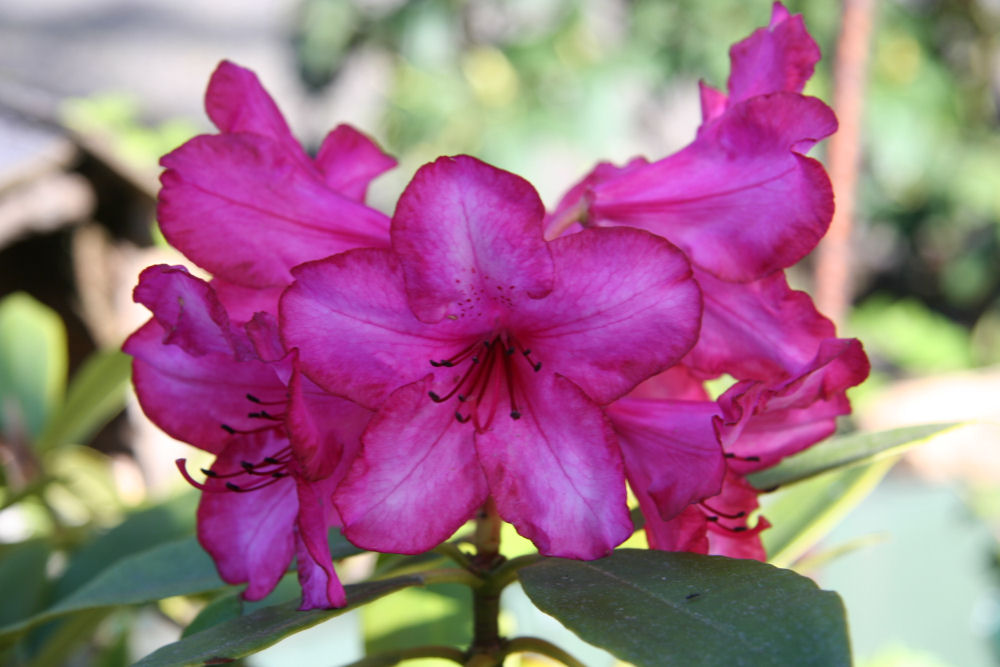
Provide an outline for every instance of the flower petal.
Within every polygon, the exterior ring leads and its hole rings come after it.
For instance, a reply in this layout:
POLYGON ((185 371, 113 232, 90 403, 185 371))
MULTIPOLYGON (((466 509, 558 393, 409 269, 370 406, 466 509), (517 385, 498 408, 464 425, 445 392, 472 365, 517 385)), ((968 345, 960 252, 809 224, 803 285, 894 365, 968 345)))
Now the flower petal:
POLYGON ((661 519, 657 506, 646 493, 634 490, 645 520, 644 527, 649 548, 665 551, 686 552, 707 554, 709 550, 708 523, 705 514, 698 506, 692 505, 688 506, 677 516, 669 520, 661 519))
POLYGON ((798 14, 793 16, 779 3, 775 3, 769 27, 757 30, 744 40, 733 45, 730 51, 732 67, 728 83, 730 105, 754 96, 783 91, 800 93, 813 73, 815 65, 821 56, 819 47, 806 30, 802 16, 798 14))
POLYGON ((253 133, 272 139, 294 159, 305 165, 310 165, 310 161, 291 132, 279 109, 271 97, 263 87, 255 73, 226 60, 220 63, 210 79, 205 98, 206 113, 219 130, 225 133, 253 133))
POLYGON ((162 344, 163 329, 154 320, 142 327, 129 338, 124 347, 125 352, 133 356, 133 381, 137 396, 145 414, 169 435, 208 451, 218 452, 231 435, 226 429, 241 431, 255 430, 262 425, 260 420, 247 416, 259 407, 246 398, 250 394, 263 401, 282 401, 285 396, 285 387, 267 364, 252 360, 238 361, 229 356, 218 354, 191 355, 176 345, 162 344))
POLYGON ((264 312, 276 315, 278 302, 284 287, 250 287, 217 278, 214 278, 209 282, 232 321, 242 323, 250 321, 256 312, 264 312))
POLYGON ((337 483, 331 478, 317 482, 298 480, 296 486, 299 508, 296 530, 296 550, 298 577, 302 590, 302 600, 299 610, 343 607, 346 603, 346 594, 334 569, 328 543, 328 534, 330 526, 339 524, 340 519, 330 500, 337 483))
POLYGON ((282 286, 291 282, 290 267, 356 247, 386 247, 389 222, 384 215, 332 191, 315 170, 306 169, 272 138, 243 133, 196 137, 160 160, 166 170, 161 176, 162 186, 157 214, 165 237, 191 260, 227 281, 254 287, 282 286))
POLYGON ((638 226, 665 237, 685 251, 693 263, 726 280, 751 281, 795 263, 811 250, 826 231, 833 213, 833 194, 822 164, 797 153, 837 129, 834 113, 819 100, 790 93, 777 93, 748 99, 729 108, 722 116, 703 125, 695 142, 676 154, 593 187, 593 220, 638 226))
POLYGON ((133 300, 147 307, 164 330, 163 344, 176 345, 193 355, 212 353, 227 354, 236 357, 247 356, 250 352, 246 341, 240 339, 232 330, 227 312, 208 283, 191 275, 184 266, 153 265, 147 268, 140 274, 139 281, 133 292, 133 300))
POLYGON ((726 476, 721 493, 706 501, 707 508, 733 516, 742 513, 741 519, 727 519, 721 516, 716 520, 708 522, 709 554, 738 558, 766 561, 766 555, 759 534, 771 525, 764 517, 758 516, 754 525, 750 528, 745 517, 749 517, 759 508, 758 493, 743 477, 730 471, 726 476))
POLYGON ((736 456, 730 463, 730 468, 742 474, 772 466, 784 457, 801 450, 832 434, 836 427, 836 417, 850 412, 850 405, 845 394, 847 388, 857 385, 867 377, 870 367, 860 342, 855 339, 827 339, 822 342, 814 359, 790 378, 773 384, 745 381, 732 386, 718 401, 725 415, 725 422, 721 429, 721 435, 726 451, 736 456))
POLYGON ((607 407, 607 413, 618 436, 631 488, 645 490, 658 508, 661 518, 669 519, 680 513, 687 505, 719 493, 726 468, 725 458, 714 425, 720 407, 713 401, 647 400, 624 398, 607 407))
POLYGON ((290 398, 285 421, 291 437, 293 452, 306 479, 331 479, 337 482, 342 479, 359 452, 361 435, 373 413, 350 400, 326 393, 298 371, 293 373, 289 389, 290 398))
POLYGON ((727 373, 739 379, 770 380, 791 375, 814 357, 821 341, 834 335, 834 325, 818 312, 808 294, 790 289, 783 272, 776 272, 760 280, 748 283, 736 283, 719 280, 707 272, 695 269, 695 277, 702 290, 704 305, 701 333, 695 346, 684 360, 684 364, 710 378, 727 373))
POLYGON ((629 536, 633 529, 625 499, 625 481, 621 457, 609 424, 599 408, 572 382, 554 373, 547 372, 519 378, 518 385, 523 391, 519 420, 499 415, 489 429, 476 435, 476 447, 500 516, 515 526, 520 534, 532 541, 543 555, 588 559, 604 556, 629 536))
POLYGON ((363 452, 333 498, 344 522, 344 535, 359 547, 380 551, 411 554, 425 551, 441 543, 471 517, 487 498, 488 488, 474 448, 471 425, 458 423, 449 407, 432 402, 427 395, 430 381, 426 378, 401 388, 391 395, 364 434, 363 452))
POLYGON ((394 256, 388 251, 362 249, 299 266, 295 270, 296 283, 287 290, 280 303, 281 332, 286 347, 298 347, 301 366, 306 375, 327 390, 354 400, 369 408, 377 408, 394 389, 423 377, 431 369, 430 360, 449 357, 469 334, 466 321, 446 320, 432 327, 416 319, 407 304, 402 271, 394 256))
POLYGON ((142 407, 148 416, 170 435, 209 451, 218 451, 230 436, 226 429, 253 430, 261 426, 260 421, 247 416, 258 408, 247 397, 247 393, 265 401, 282 401, 285 396, 285 387, 272 367, 256 358, 249 340, 231 328, 226 314, 208 283, 189 275, 182 267, 153 266, 143 272, 134 296, 153 311, 154 318, 129 337, 122 349, 134 357, 133 382, 142 407))
POLYGON ((484 311, 488 315, 504 313, 511 301, 544 296, 552 287, 552 261, 542 235, 543 205, 535 189, 524 179, 467 156, 442 157, 420 168, 400 198, 392 221, 392 244, 404 267, 410 306, 421 321, 436 322, 445 317, 465 317, 469 311, 484 311))
POLYGON ((356 201, 363 202, 370 182, 379 175, 396 166, 397 160, 385 153, 369 138, 349 125, 339 125, 326 136, 317 154, 315 163, 322 173, 328 186, 337 192, 356 201))
MULTIPOLYGON (((214 559, 222 579, 233 584, 249 582, 243 597, 248 600, 259 600, 270 592, 287 570, 295 550, 293 528, 299 508, 294 481, 289 477, 260 489, 240 493, 223 490, 203 492, 198 509, 198 540, 214 559)), ((241 460, 257 461, 280 450, 288 443, 272 429, 262 433, 236 437, 231 440, 212 467, 212 471, 220 475, 239 471, 241 460)))
POLYGON ((663 239, 638 230, 612 228, 587 230, 551 241, 556 280, 552 292, 543 299, 518 301, 511 315, 511 326, 520 341, 532 350, 532 358, 570 379, 600 405, 623 395, 643 380, 666 369, 686 353, 696 339, 700 318, 701 302, 697 284, 692 280, 690 267, 682 253, 663 239))

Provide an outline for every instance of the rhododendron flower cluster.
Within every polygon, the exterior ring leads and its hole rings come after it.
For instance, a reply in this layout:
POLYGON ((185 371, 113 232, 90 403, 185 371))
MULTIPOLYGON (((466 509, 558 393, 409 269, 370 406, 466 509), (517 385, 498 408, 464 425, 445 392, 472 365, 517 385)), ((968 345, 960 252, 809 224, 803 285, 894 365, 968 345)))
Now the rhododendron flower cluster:
POLYGON ((832 434, 836 418, 851 410, 844 391, 866 378, 869 364, 857 340, 840 339, 806 294, 790 289, 783 271, 812 250, 830 223, 834 198, 823 166, 804 152, 837 128, 832 111, 820 101, 801 94, 820 52, 800 20, 775 3, 771 23, 733 47, 727 93, 701 86, 703 121, 692 144, 663 160, 598 165, 548 213, 528 181, 469 156, 443 157, 418 169, 389 217, 363 203, 368 183, 396 163, 365 136, 345 125, 332 130, 313 159, 296 142, 276 106, 252 72, 224 61, 210 81, 205 107, 220 133, 196 137, 165 157, 158 217, 166 239, 214 277, 206 283, 180 267, 152 266, 143 273, 134 295, 154 316, 127 341, 137 393, 145 412, 169 434, 216 455, 215 464, 199 473, 181 472, 203 492, 198 514, 198 536, 226 581, 247 584, 247 599, 266 596, 295 558, 305 608, 341 606, 346 602, 326 545, 331 528, 366 550, 420 554, 446 540, 488 502, 544 555, 593 560, 608 553, 633 533, 626 488, 638 499, 650 547, 763 559, 756 491, 744 478, 832 434), (704 382, 724 375, 733 385, 713 401, 704 382))

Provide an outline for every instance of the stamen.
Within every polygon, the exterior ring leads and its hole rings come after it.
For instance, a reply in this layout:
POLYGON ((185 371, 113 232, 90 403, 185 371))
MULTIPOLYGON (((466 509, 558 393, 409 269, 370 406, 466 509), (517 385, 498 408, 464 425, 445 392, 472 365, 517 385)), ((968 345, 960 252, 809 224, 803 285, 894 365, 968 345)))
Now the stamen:
POLYGON ((758 456, 739 456, 733 453, 725 453, 724 456, 728 459, 733 459, 746 462, 760 462, 761 458, 758 456))
POLYGON ((716 516, 716 521, 719 516, 729 519, 737 519, 746 516, 746 511, 740 511, 734 514, 724 512, 720 511, 703 501, 699 503, 699 504, 716 516))
MULTIPOLYGON (((434 367, 452 367, 463 361, 474 352, 477 347, 478 343, 473 343, 455 355, 447 359, 436 361, 432 359, 429 363, 434 367)), ((474 363, 476 363, 475 357, 473 357, 474 363)))

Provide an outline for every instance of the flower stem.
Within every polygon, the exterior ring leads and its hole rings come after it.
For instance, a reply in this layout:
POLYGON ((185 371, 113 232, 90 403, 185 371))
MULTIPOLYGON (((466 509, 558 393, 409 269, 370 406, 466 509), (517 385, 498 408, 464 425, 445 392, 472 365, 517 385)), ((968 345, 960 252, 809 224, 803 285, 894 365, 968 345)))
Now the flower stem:
POLYGON ((459 649, 447 646, 421 646, 394 651, 390 651, 368 656, 345 667, 387 667, 408 660, 426 658, 441 658, 461 664, 465 664, 465 655, 459 649))
POLYGON ((506 650, 507 654, 523 652, 529 652, 544 655, 555 659, 561 662, 568 667, 586 667, 584 664, 559 647, 543 639, 535 637, 519 637, 509 641, 506 650))
POLYGON ((470 647, 466 664, 478 667, 499 667, 502 662, 506 642, 500 637, 498 622, 500 603, 500 589, 491 585, 491 576, 503 563, 503 558, 499 552, 501 523, 493 499, 489 498, 478 515, 474 541, 476 552, 471 561, 472 566, 485 577, 484 585, 473 589, 473 641, 470 647))

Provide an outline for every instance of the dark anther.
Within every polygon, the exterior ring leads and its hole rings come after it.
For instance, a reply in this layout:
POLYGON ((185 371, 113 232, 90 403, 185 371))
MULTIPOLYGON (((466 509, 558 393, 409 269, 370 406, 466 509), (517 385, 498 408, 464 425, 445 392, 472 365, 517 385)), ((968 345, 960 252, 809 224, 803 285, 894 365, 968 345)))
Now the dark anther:
POLYGON ((439 367, 443 365, 441 362, 438 362, 434 360, 430 360, 430 365, 434 367, 439 367))
POLYGON ((280 461, 272 457, 265 457, 264 460, 265 463, 275 465, 280 463, 280 461))
POLYGON ((748 526, 739 526, 729 529, 733 532, 744 532, 748 530, 748 526))
POLYGON ((687 601, 688 600, 692 600, 700 596, 700 593, 695 592, 697 593, 691 593, 686 596, 687 601))
POLYGON ((460 423, 466 423, 470 419, 471 415, 463 417, 457 409, 455 412, 455 416, 456 420, 460 423))
POLYGON ((730 459, 736 459, 747 462, 758 462, 761 460, 759 456, 749 456, 745 457, 739 456, 733 453, 725 453, 725 458, 730 459))
POLYGON ((234 491, 238 492, 243 490, 242 488, 235 484, 231 482, 226 482, 226 488, 232 491, 234 491))
POLYGON ((248 461, 244 460, 240 462, 241 467, 245 470, 249 471, 254 469, 254 464, 248 461))
POLYGON ((509 347, 505 350, 505 351, 508 356, 512 356, 515 352, 515 348, 513 346, 509 347))
POLYGON ((760 459, 761 460, 759 456, 748 456, 750 457, 745 457, 744 461, 751 462, 760 462, 760 459))
POLYGON ((510 416, 512 419, 516 420, 520 419, 521 415, 522 414, 518 411, 515 410, 511 411, 510 416))
POLYGON ((249 393, 245 395, 247 399, 248 400, 254 403, 260 404, 261 400, 257 397, 249 393))
POLYGON ((531 350, 529 349, 524 349, 523 351, 523 355, 527 357, 528 356, 531 354, 531 350))
POLYGON ((234 434, 237 432, 233 428, 225 424, 220 424, 221 428, 230 434, 234 434))
POLYGON ((457 397, 460 402, 465 402, 467 401, 467 397, 462 394, 457 394, 457 397))
POLYGON ((272 478, 279 479, 283 478, 287 476, 287 473, 278 472, 274 472, 271 476, 272 478))
POLYGON ((433 391, 429 391, 428 394, 431 399, 435 402, 442 402, 443 399, 437 394, 433 391))
POLYGON ((212 478, 217 477, 217 473, 211 470, 210 470, 202 468, 199 470, 207 477, 212 478))
POLYGON ((542 362, 538 362, 533 365, 533 369, 536 373, 537 372, 541 369, 542 366, 542 362))
POLYGON ((473 364, 477 364, 479 363, 479 359, 478 356, 473 356, 471 359, 471 360, 473 364))
POLYGON ((706 517, 706 520, 712 522, 716 522, 720 519, 719 518, 718 516, 710 515, 706 517))

